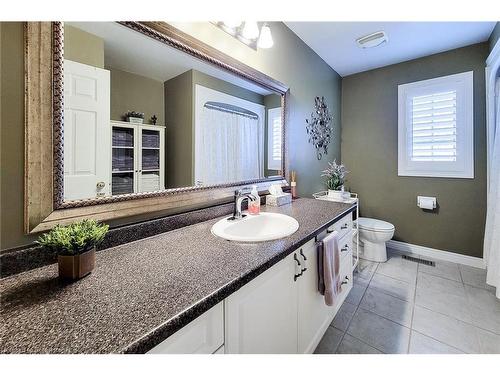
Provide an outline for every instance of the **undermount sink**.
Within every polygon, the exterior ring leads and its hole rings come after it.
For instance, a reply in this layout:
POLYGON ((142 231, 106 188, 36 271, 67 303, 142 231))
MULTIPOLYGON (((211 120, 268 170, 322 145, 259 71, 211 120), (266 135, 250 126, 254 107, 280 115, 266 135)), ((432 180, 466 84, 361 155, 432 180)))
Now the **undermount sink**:
POLYGON ((262 212, 257 215, 248 215, 242 219, 234 220, 227 220, 230 218, 225 218, 220 220, 212 226, 211 232, 215 235, 224 239, 232 241, 249 242, 257 242, 274 240, 286 237, 297 231, 299 224, 296 219, 286 215, 277 213, 262 212))

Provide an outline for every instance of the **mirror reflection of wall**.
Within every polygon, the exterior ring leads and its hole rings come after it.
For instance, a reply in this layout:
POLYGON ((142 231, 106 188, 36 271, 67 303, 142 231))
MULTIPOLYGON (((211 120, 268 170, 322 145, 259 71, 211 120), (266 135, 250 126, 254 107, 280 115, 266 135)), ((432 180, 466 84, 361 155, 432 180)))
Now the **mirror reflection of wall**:
POLYGON ((64 195, 67 200, 162 190, 172 188, 216 185, 276 176, 281 173, 281 97, 271 91, 212 66, 116 23, 65 23, 65 94, 64 195))

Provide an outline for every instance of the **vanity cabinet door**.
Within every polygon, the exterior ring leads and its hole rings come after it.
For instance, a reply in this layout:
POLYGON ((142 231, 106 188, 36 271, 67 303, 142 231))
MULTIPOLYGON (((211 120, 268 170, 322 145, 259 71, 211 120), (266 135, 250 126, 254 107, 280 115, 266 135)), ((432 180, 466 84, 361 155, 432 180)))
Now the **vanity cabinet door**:
POLYGON ((299 290, 298 297, 298 347, 299 353, 312 353, 318 344, 333 318, 334 308, 326 305, 324 300, 324 296, 319 293, 318 288, 318 269, 317 265, 318 259, 315 243, 315 239, 313 239, 297 251, 300 261, 304 263, 307 269, 298 280, 298 286, 299 290))
POLYGON ((220 350, 224 343, 223 324, 223 302, 221 302, 194 320, 148 352, 151 354, 211 354, 220 350))
POLYGON ((295 252, 284 259, 228 297, 225 301, 225 353, 297 353, 297 289, 299 283, 294 281, 294 277, 296 270, 296 263, 293 257, 295 252))

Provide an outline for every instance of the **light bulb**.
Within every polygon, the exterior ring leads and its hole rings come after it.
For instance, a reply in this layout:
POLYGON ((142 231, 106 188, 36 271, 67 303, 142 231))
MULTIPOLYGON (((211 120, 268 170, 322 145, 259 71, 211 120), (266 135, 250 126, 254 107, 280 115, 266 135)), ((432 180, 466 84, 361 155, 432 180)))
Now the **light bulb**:
POLYGON ((262 27, 257 45, 260 48, 271 48, 274 44, 270 28, 266 23, 262 27))
POLYGON ((231 29, 234 29, 240 26, 242 23, 241 21, 237 21, 231 20, 233 21, 222 21, 223 24, 227 27, 231 29))
POLYGON ((245 39, 250 40, 254 40, 258 38, 259 36, 259 29, 257 23, 258 22, 250 21, 246 21, 243 28, 242 33, 242 35, 245 39))

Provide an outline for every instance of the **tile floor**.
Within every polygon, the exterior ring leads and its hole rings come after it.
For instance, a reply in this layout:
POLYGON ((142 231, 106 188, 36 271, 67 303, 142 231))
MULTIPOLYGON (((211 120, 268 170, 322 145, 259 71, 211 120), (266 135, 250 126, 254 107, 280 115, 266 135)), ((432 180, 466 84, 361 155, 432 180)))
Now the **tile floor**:
POLYGON ((387 263, 377 263, 361 260, 355 275, 353 288, 316 349, 315 353, 360 354, 400 353, 425 354, 500 353, 500 301, 496 299, 492 288, 485 284, 485 270, 437 260, 435 268, 403 259, 400 253, 390 250, 387 263))

